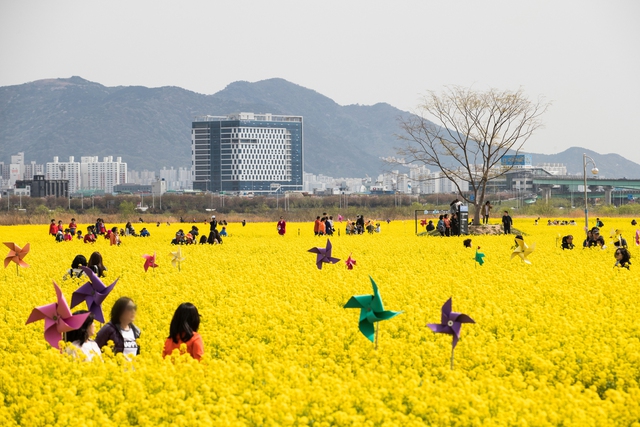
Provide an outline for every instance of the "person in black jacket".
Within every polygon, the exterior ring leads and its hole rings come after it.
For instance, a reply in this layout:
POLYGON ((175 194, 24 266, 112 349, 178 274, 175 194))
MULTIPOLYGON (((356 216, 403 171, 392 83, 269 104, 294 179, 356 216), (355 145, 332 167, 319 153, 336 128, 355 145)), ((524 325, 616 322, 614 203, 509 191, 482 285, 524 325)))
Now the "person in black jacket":
POLYGON ((106 323, 100 330, 97 335, 95 341, 101 349, 106 346, 109 341, 113 341, 113 347, 112 349, 114 353, 122 353, 126 356, 140 354, 140 347, 138 342, 141 332, 134 324, 137 307, 131 299, 127 297, 120 297, 114 304, 111 311, 111 317, 110 322, 106 323))
POLYGON ((509 215, 508 211, 504 211, 503 214, 502 218, 502 222, 505 234, 510 234, 511 232, 511 227, 513 223, 512 217, 509 215))
POLYGON ((210 231, 209 235, 208 242, 212 244, 215 238, 215 234, 217 233, 217 226, 218 224, 215 215, 211 215, 211 220, 209 223, 210 227, 210 231))
POLYGON ((563 237, 562 238, 562 249, 565 250, 572 250, 575 246, 573 243, 573 237, 572 235, 568 235, 563 237))
POLYGON ((426 226, 426 230, 427 232, 431 232, 431 231, 435 230, 435 227, 432 220, 429 220, 427 225, 426 226))

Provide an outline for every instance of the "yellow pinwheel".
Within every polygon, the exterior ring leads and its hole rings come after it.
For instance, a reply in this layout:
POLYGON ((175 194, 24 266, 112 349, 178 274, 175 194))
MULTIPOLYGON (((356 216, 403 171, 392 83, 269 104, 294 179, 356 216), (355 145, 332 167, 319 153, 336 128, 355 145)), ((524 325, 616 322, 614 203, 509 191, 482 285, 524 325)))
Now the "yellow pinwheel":
POLYGON ((178 248, 178 250, 170 253, 169 256, 173 257, 172 258, 171 262, 172 262, 173 267, 177 267, 180 272, 181 270, 181 263, 186 259, 182 256, 181 252, 181 248, 178 248))
POLYGON ((525 243, 523 237, 519 235, 515 237, 516 247, 512 253, 511 258, 512 259, 517 256, 520 257, 523 262, 527 264, 531 264, 531 262, 527 259, 530 254, 535 250, 535 243, 530 247, 525 243))

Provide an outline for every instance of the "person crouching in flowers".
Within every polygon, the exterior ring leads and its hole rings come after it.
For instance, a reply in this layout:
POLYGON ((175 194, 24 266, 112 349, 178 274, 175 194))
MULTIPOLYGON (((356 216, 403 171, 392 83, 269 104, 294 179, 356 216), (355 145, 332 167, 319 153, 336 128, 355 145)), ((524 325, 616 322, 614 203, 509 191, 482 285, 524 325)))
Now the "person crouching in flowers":
MULTIPOLYGON (((94 316, 91 312, 79 329, 66 332, 65 341, 71 343, 73 347, 67 347, 67 351, 77 357, 79 355, 78 350, 85 354, 85 361, 91 361, 95 355, 100 358, 102 354, 100 348, 95 341, 90 338, 95 334, 94 316)), ((87 310, 81 310, 73 313, 74 315, 78 315, 87 313, 87 310)))
POLYGON ((114 304, 111 311, 111 320, 103 326, 98 333, 95 340, 100 348, 105 347, 109 341, 113 341, 113 353, 122 353, 127 356, 140 354, 140 348, 137 341, 141 334, 140 329, 134 325, 137 308, 133 301, 127 297, 120 297, 114 304))
POLYGON ((630 261, 630 252, 625 248, 620 248, 616 249, 615 254, 616 262, 614 267, 618 267, 623 268, 630 269, 631 262, 630 261))
POLYGON ((180 348, 182 344, 186 344, 186 352, 196 360, 200 360, 204 354, 203 340, 198 331, 200 323, 200 316, 196 307, 190 303, 182 303, 176 310, 170 324, 170 333, 164 344, 163 357, 171 355, 173 351, 180 348))
POLYGON ((571 235, 567 235, 563 237, 562 238, 562 249, 565 250, 572 250, 575 246, 573 243, 573 236, 571 235))

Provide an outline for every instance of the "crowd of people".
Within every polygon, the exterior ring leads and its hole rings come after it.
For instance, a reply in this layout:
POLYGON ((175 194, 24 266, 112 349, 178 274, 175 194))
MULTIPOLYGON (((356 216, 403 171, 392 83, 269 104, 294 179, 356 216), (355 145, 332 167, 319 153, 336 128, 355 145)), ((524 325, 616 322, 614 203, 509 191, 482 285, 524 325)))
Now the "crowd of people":
MULTIPOLYGON (((103 325, 96 335, 95 330, 94 317, 91 312, 79 329, 70 331, 65 334, 65 341, 71 345, 67 348, 67 352, 76 356, 83 355, 84 360, 90 361, 96 357, 101 358, 103 349, 111 344, 111 349, 114 354, 120 353, 127 357, 140 354, 140 348, 139 339, 142 331, 134 323, 137 311, 137 307, 131 298, 123 296, 116 300, 111 309, 109 322, 103 325), (90 338, 95 335, 95 340, 90 338)), ((182 303, 177 308, 170 323, 169 333, 165 341, 162 355, 164 357, 172 355, 175 350, 181 351, 182 344, 186 345, 186 354, 200 361, 204 354, 204 346, 202 338, 198 332, 200 324, 200 315, 196 307, 190 303, 182 303)), ((88 313, 85 309, 72 313, 75 315, 88 313)))
MULTIPOLYGON (((619 267, 629 269, 631 264, 631 255, 629 250, 627 241, 617 229, 612 237, 614 240, 613 245, 616 249, 614 254, 616 261, 615 267, 619 267)), ((587 235, 582 245, 583 248, 595 248, 606 251, 607 247, 605 240, 600 231, 600 227, 596 226, 587 231, 587 235)), ((569 234, 562 237, 561 240, 561 248, 564 250, 572 250, 576 247, 573 235, 569 234)), ((604 225, 598 218, 596 224, 604 225)))

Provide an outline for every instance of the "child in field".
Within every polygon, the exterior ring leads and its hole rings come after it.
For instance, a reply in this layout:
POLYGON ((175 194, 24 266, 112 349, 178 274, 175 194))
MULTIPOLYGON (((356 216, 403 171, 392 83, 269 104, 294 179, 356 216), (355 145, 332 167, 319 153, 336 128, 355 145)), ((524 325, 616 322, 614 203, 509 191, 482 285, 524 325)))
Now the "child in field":
POLYGON ((97 251, 92 253, 89 259, 87 267, 94 271, 95 274, 99 277, 104 277, 104 272, 108 270, 103 264, 102 255, 97 251))
POLYGON ((219 236, 222 236, 227 237, 228 235, 226 229, 226 228, 227 227, 223 226, 219 234, 221 235, 219 236))
POLYGON ((77 239, 79 240, 83 240, 83 237, 82 232, 83 231, 79 230, 77 232, 77 239))
MULTIPOLYGON (((78 357, 78 350, 85 354, 85 361, 91 361, 96 356, 101 357, 101 351, 96 342, 90 338, 95 334, 94 316, 91 312, 83 324, 79 329, 70 331, 66 333, 65 341, 72 343, 75 348, 68 348, 68 352, 78 357)), ((85 310, 81 310, 73 313, 75 315, 84 314, 88 312, 85 310)))
POLYGON ((565 250, 572 250, 575 246, 573 243, 573 236, 571 235, 567 235, 562 238, 562 249, 565 250))
POLYGON ((65 229, 64 236, 64 241, 71 241, 72 239, 72 237, 70 229, 65 229))
POLYGON ((71 267, 67 272, 63 278, 65 280, 70 277, 73 278, 80 278, 84 273, 80 266, 87 266, 87 261, 84 255, 79 254, 74 258, 72 262, 71 267))
POLYGON ((623 268, 630 269, 631 262, 630 261, 630 252, 625 248, 618 248, 615 252, 616 263, 615 263, 614 267, 618 267, 623 268))
POLYGON ((171 355, 173 351, 180 348, 182 344, 186 344, 186 352, 196 360, 200 360, 204 354, 203 340, 198 331, 200 323, 200 316, 196 307, 190 303, 182 303, 176 310, 170 324, 170 333, 165 342, 163 353, 163 357, 171 355))

